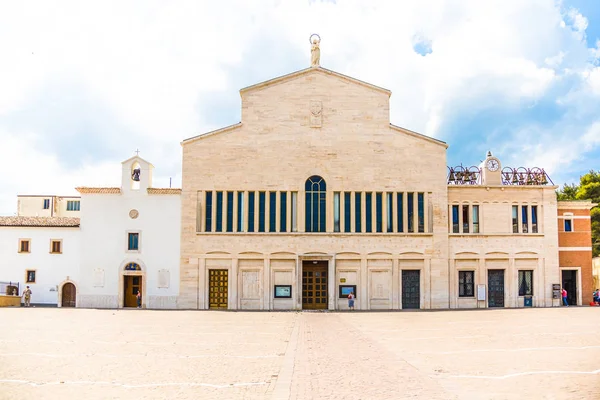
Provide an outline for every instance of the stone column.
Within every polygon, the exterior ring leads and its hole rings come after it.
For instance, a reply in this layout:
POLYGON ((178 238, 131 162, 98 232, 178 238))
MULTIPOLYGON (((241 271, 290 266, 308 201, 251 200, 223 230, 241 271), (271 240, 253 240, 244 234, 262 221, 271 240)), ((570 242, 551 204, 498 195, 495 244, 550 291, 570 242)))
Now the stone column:
POLYGON ((399 258, 393 258, 392 275, 392 290, 393 294, 392 303, 392 309, 398 309, 400 308, 399 304, 400 298, 399 299, 400 294, 400 290, 399 285, 400 287, 399 268, 399 258))
POLYGON ((197 309, 208 309, 207 296, 208 298, 208 291, 206 279, 206 258, 202 257, 198 259, 198 288, 197 286, 198 294, 198 300, 197 309))
POLYGON ((360 289, 357 289, 357 292, 360 292, 360 310, 364 310, 368 309, 368 279, 367 260, 365 256, 361 257, 360 281, 360 289))
POLYGON ((233 310, 239 309, 238 299, 238 295, 240 292, 238 281, 238 258, 232 258, 231 270, 229 278, 230 292, 231 293, 229 301, 229 308, 233 310))
POLYGON ((328 309, 333 310, 337 309, 337 298, 335 290, 336 286, 337 279, 336 274, 336 260, 334 255, 328 262, 328 309))

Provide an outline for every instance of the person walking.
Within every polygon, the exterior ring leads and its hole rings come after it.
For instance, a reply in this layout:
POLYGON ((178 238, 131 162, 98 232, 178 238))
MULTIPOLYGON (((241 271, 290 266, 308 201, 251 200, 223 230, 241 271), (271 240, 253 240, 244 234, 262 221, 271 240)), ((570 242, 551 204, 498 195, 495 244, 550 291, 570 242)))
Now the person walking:
POLYGON ((138 289, 137 293, 136 298, 137 296, 137 308, 141 308, 141 293, 138 289))
POLYGON ((24 303, 25 307, 30 307, 30 303, 32 292, 29 287, 30 286, 26 286, 26 290, 23 293, 24 303))
POLYGON ((352 290, 348 296, 348 306, 350 310, 354 310, 354 305, 355 299, 354 292, 353 294, 352 290))
POLYGON ((567 299, 567 292, 565 288, 563 288, 562 291, 562 297, 564 306, 569 306, 567 299))

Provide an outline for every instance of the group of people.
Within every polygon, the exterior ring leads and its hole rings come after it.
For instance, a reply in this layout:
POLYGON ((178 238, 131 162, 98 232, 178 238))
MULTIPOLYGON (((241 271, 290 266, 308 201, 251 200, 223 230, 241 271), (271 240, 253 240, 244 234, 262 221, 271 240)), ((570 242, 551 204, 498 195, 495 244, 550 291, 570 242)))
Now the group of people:
POLYGON ((596 305, 600 306, 600 289, 596 289, 594 293, 593 294, 593 303, 596 305))

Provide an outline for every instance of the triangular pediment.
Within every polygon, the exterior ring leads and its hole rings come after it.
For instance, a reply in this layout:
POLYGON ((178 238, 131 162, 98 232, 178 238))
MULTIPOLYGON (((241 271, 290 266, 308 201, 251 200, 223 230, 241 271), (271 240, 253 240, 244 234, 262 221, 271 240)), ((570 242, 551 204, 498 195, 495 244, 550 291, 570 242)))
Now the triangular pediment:
POLYGON ((392 91, 360 80, 334 71, 321 67, 310 67, 308 68, 278 77, 259 83, 240 89, 240 94, 266 88, 275 85, 281 84, 306 75, 315 74, 322 74, 336 77, 345 81, 363 86, 386 94, 390 96, 392 91))

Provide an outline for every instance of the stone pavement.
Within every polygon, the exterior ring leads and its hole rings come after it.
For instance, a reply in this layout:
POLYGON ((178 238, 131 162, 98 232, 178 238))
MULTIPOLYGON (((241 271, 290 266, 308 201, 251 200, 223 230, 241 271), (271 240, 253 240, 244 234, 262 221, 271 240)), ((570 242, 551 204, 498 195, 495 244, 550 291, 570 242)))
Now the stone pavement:
POLYGON ((371 313, 285 312, 225 312, 53 309, 0 309, 4 327, 0 336, 0 399, 108 399, 133 398, 150 399, 440 399, 600 399, 600 309, 571 307, 550 309, 371 313))

